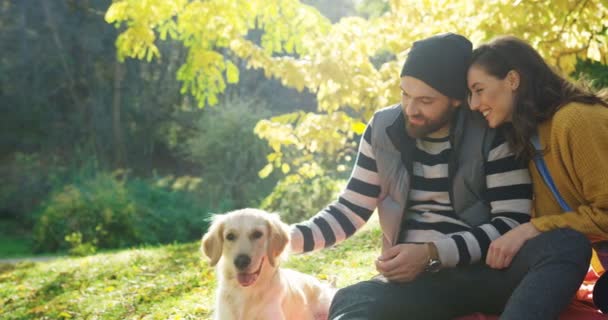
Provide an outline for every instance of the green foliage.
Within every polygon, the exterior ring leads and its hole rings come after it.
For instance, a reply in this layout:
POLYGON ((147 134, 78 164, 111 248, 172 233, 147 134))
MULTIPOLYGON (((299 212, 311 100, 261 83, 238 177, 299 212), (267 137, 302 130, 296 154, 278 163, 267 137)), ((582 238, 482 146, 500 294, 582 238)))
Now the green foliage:
POLYGON ((84 178, 67 185, 54 193, 42 207, 35 229, 34 242, 36 249, 40 251, 53 251, 69 249, 72 254, 81 255, 94 253, 96 249, 118 248, 147 243, 150 244, 191 241, 200 237, 206 229, 208 212, 207 206, 199 200, 195 193, 189 192, 197 186, 197 178, 168 178, 148 180, 137 179, 127 180, 125 175, 118 177, 122 172, 108 173, 102 172, 88 179, 84 178))
POLYGON ((586 59, 587 60, 578 59, 576 64, 576 68, 572 75, 576 78, 582 78, 590 81, 591 85, 596 89, 608 88, 608 66, 597 61, 586 59))
POLYGON ((343 186, 344 181, 335 180, 326 176, 316 176, 308 179, 304 179, 294 175, 290 175, 285 179, 280 181, 269 196, 265 198, 261 205, 263 209, 280 214, 283 221, 290 223, 294 223, 302 221, 312 216, 324 208, 330 203, 337 198, 337 195, 343 186))
POLYGON ((133 200, 138 211, 135 216, 134 227, 137 243, 155 244, 160 243, 183 242, 200 238, 207 228, 208 224, 207 219, 210 213, 210 205, 204 201, 200 195, 204 190, 199 188, 200 178, 185 176, 175 178, 170 176, 165 178, 147 179, 131 179, 127 184, 130 196, 133 200))
MULTIPOLYGON (((217 277, 214 270, 201 258, 199 241, 192 243, 166 246, 155 248, 142 248, 79 258, 69 258, 40 263, 24 262, 16 265, 0 264, 0 318, 9 320, 50 319, 193 319, 211 319, 217 277)), ((308 273, 320 279, 337 278, 338 288, 371 278, 376 272, 372 263, 379 253, 381 235, 377 222, 369 222, 369 230, 363 230, 338 246, 310 255, 291 256, 284 266, 308 273)))
POLYGON ((65 241, 69 244, 70 248, 69 253, 75 256, 85 256, 94 254, 97 250, 95 243, 82 243, 82 234, 79 232, 75 232, 66 236, 65 237, 65 241))
POLYGON ((182 149, 192 161, 200 165, 205 199, 214 207, 226 207, 237 208, 257 205, 271 190, 275 180, 260 181, 257 172, 265 165, 265 159, 262 155, 268 153, 268 148, 265 143, 253 133, 253 128, 258 120, 270 114, 265 103, 260 101, 233 98, 227 98, 223 104, 216 107, 205 109, 201 118, 197 121, 195 129, 183 145, 182 149), (220 200, 230 202, 220 206, 220 200))
POLYGON ((65 237, 76 233, 80 233, 80 243, 74 244, 89 244, 102 248, 112 248, 128 246, 137 243, 135 228, 136 205, 129 196, 124 181, 119 180, 109 173, 100 173, 91 179, 67 185, 51 196, 48 202, 44 205, 35 227, 34 241, 37 250, 55 251, 68 248, 68 242, 65 237))

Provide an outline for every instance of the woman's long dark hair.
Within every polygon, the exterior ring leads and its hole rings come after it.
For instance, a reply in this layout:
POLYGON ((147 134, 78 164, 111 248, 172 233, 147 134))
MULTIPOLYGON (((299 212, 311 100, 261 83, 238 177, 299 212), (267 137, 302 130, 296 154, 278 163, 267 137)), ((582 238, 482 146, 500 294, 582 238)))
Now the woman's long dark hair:
POLYGON ((529 161, 534 155, 534 149, 529 140, 536 131, 538 124, 552 117, 560 107, 571 102, 578 102, 586 104, 599 104, 608 107, 606 100, 586 87, 578 85, 568 81, 553 70, 543 59, 537 51, 524 41, 512 36, 502 36, 482 45, 473 51, 471 66, 476 65, 481 67, 488 73, 500 79, 504 79, 509 71, 514 70, 520 74, 520 83, 515 95, 516 101, 512 117, 512 122, 504 126, 507 140, 518 158, 524 161, 529 161))

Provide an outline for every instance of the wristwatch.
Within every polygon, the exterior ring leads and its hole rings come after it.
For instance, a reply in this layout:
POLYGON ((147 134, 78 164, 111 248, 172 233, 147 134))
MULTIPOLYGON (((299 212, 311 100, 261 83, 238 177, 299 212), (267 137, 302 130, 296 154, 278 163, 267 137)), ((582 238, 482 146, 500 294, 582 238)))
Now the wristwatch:
POLYGON ((441 268, 442 264, 439 258, 438 252, 437 248, 434 243, 430 242, 427 245, 429 253, 429 259, 427 265, 425 269, 426 272, 434 273, 438 272, 441 268))

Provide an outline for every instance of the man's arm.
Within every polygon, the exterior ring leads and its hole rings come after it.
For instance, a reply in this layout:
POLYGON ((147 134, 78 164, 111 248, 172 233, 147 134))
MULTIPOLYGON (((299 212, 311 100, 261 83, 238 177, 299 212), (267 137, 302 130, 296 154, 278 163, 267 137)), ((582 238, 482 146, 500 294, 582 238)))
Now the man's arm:
POLYGON ((485 200, 490 203, 492 216, 490 222, 473 228, 469 231, 453 234, 448 238, 434 242, 437 248, 443 267, 451 267, 478 262, 486 257, 490 243, 516 226, 529 221, 532 203, 532 186, 530 176, 526 164, 516 160, 514 154, 501 134, 497 134, 485 165, 486 183, 487 187, 485 200))
POLYGON ((376 207, 380 190, 380 186, 377 171, 376 162, 371 145, 371 122, 367 127, 361 139, 357 159, 346 188, 342 191, 337 200, 308 220, 291 226, 291 252, 298 253, 312 251, 328 247, 342 241, 352 235, 366 223, 376 207))

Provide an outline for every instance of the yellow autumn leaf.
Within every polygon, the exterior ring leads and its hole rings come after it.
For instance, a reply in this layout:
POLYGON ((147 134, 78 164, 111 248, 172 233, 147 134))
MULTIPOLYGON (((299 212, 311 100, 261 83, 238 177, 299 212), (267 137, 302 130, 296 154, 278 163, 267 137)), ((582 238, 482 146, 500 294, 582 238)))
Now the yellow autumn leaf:
POLYGON ((126 19, 125 11, 128 7, 128 4, 125 2, 114 2, 108 9, 104 17, 106 22, 111 23, 126 19))
POLYGON ((261 170, 260 170, 258 174, 261 179, 262 177, 262 179, 267 177, 272 173, 273 169, 273 165, 272 164, 268 164, 261 170))
POLYGON ((237 67, 230 61, 227 61, 226 66, 226 74, 227 82, 230 83, 238 83, 239 81, 239 71, 237 67))
POLYGON ((351 130, 354 132, 358 135, 359 135, 363 134, 366 128, 366 125, 362 122, 357 122, 353 124, 352 123, 351 130))

